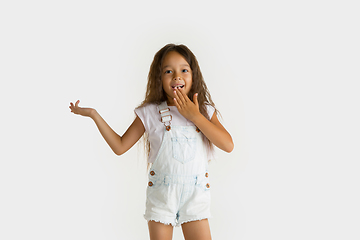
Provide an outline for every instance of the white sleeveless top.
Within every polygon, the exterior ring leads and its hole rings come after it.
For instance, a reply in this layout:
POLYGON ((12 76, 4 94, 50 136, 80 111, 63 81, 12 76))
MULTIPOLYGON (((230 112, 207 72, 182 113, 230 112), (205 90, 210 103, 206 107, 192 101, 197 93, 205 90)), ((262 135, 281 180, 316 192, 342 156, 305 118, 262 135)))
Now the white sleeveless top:
MULTIPOLYGON (((143 124, 145 129, 145 131, 148 135, 149 140, 150 144, 150 152, 148 160, 149 163, 153 163, 158 152, 163 139, 164 130, 165 128, 164 123, 161 122, 161 116, 159 113, 158 104, 148 104, 142 107, 134 109, 135 114, 139 117, 143 124)), ((192 122, 188 120, 179 113, 176 106, 169 106, 172 117, 171 125, 178 126, 195 126, 192 122)), ((207 112, 211 119, 215 111, 215 109, 211 105, 207 105, 207 112)), ((208 149, 208 159, 214 159, 214 153, 208 149)))

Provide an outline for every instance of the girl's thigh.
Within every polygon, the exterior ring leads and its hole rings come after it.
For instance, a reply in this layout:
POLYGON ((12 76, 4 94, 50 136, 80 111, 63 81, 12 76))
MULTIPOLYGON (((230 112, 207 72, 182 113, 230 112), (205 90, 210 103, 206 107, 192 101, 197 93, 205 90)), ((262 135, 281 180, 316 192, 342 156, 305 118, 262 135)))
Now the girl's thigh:
POLYGON ((204 219, 199 221, 194 221, 182 224, 182 229, 184 236, 185 240, 211 240, 210 226, 209 225, 208 219, 204 219))
POLYGON ((173 226, 169 225, 165 225, 165 224, 153 221, 149 221, 148 224, 149 230, 150 240, 170 240, 172 239, 173 231, 173 226))

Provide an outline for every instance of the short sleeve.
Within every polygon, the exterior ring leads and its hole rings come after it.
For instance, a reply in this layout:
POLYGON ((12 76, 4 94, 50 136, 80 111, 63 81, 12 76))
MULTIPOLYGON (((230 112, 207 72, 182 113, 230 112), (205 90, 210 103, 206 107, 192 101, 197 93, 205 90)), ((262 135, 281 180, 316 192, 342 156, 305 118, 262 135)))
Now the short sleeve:
POLYGON ((136 108, 134 111, 137 116, 139 117, 142 122, 146 132, 148 132, 148 127, 146 123, 147 123, 147 122, 145 118, 145 116, 147 116, 146 112, 145 114, 146 108, 144 107, 139 107, 141 108, 136 108))
POLYGON ((207 109, 207 111, 210 121, 215 111, 215 108, 209 104, 206 105, 207 109))

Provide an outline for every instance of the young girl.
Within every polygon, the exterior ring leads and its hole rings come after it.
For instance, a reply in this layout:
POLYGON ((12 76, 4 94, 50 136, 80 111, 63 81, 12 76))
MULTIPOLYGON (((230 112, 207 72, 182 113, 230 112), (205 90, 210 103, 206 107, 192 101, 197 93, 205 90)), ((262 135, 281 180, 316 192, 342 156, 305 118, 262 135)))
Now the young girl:
POLYGON ((168 44, 157 52, 151 65, 149 74, 145 99, 139 107, 135 109, 136 118, 124 134, 120 136, 110 128, 95 109, 78 107, 79 100, 74 104, 70 103, 71 112, 93 118, 100 132, 115 154, 120 155, 128 151, 144 134, 148 148, 148 160, 150 164, 149 179, 146 196, 146 210, 144 216, 148 223, 150 238, 152 240, 172 239, 173 226, 182 226, 183 233, 186 240, 207 240, 211 238, 208 220, 210 216, 210 188, 208 166, 208 162, 211 156, 213 144, 224 151, 229 152, 233 151, 233 143, 230 135, 218 120, 217 113, 203 78, 197 61, 193 53, 185 45, 168 44))

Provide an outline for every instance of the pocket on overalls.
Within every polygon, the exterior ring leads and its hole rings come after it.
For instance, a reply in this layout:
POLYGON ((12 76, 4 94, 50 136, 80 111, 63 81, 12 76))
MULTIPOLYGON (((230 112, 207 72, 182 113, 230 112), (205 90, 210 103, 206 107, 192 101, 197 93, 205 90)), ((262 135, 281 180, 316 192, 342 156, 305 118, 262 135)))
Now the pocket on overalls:
POLYGON ((196 151, 196 138, 177 137, 173 137, 172 139, 171 137, 172 144, 172 148, 173 158, 182 163, 186 163, 191 161, 194 159, 196 151))

